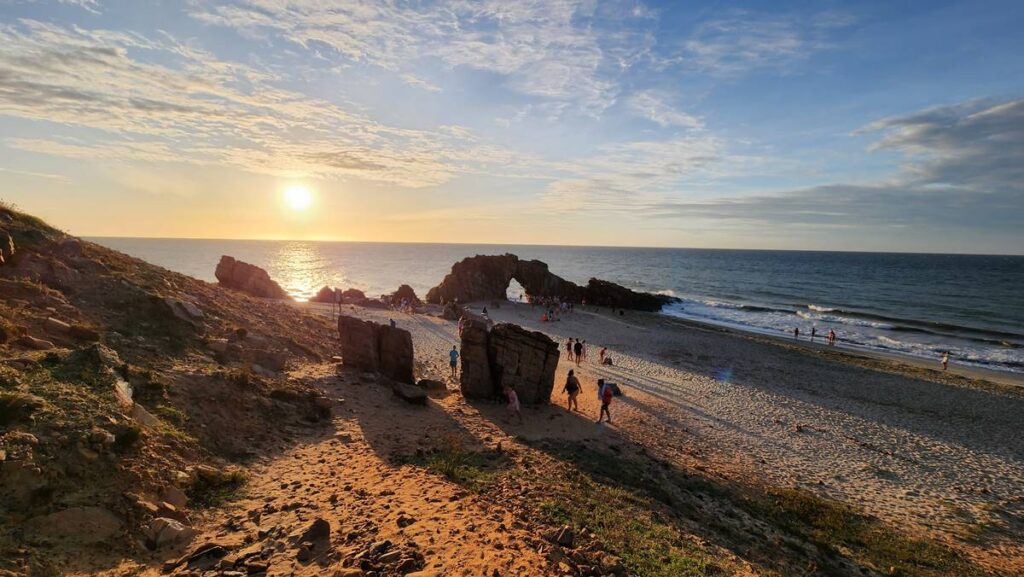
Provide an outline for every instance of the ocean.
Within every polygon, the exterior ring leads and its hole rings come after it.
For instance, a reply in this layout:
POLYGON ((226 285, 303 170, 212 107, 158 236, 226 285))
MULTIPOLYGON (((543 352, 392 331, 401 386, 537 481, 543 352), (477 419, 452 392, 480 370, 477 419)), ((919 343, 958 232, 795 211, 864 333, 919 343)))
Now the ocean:
MULTIPOLYGON (((262 267, 297 299, 307 299, 323 286, 359 288, 372 296, 393 292, 401 283, 410 284, 421 297, 448 273, 453 263, 469 255, 510 253, 548 263, 553 273, 583 285, 591 277, 604 278, 634 289, 678 296, 682 303, 664 308, 663 314, 763 333, 789 335, 798 326, 804 339, 815 326, 821 341, 831 328, 837 332, 839 344, 936 360, 947 350, 953 362, 1000 370, 1024 373, 1024 256, 1001 256, 736 250, 324 242, 115 238, 91 238, 95 242, 177 272, 215 283, 214 271, 220 256, 226 254, 262 267)), ((513 283, 508 295, 514 299, 523 290, 513 283)))

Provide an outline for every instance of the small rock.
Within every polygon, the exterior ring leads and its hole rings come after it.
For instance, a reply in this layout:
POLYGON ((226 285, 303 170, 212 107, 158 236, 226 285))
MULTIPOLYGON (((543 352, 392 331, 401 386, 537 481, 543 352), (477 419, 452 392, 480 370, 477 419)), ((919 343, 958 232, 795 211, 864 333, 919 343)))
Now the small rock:
POLYGON ((404 528, 417 522, 416 518, 403 514, 398 517, 397 522, 398 527, 404 528))
POLYGON ((300 542, 328 542, 330 538, 330 523, 322 518, 317 518, 301 536, 299 539, 300 542))
POLYGON ((147 531, 147 546, 154 550, 190 541, 197 533, 194 529, 186 526, 177 520, 164 517, 160 517, 155 519, 151 522, 147 531))
POLYGON ((418 381, 417 385, 422 388, 428 391, 447 391, 447 386, 445 383, 438 380, 430 379, 422 379, 418 381))
POLYGON ((179 509, 182 509, 186 507, 188 502, 188 498, 182 490, 174 486, 168 486, 163 489, 161 493, 163 500, 168 503, 179 509))
POLYGON ((49 333, 60 335, 68 334, 71 328, 69 324, 52 317, 45 319, 44 327, 49 333))
POLYGON ((417 386, 404 383, 397 382, 392 385, 392 390, 394 394, 403 400, 411 404, 423 405, 427 405, 427 395, 425 390, 417 386))
POLYGON ((25 525, 25 530, 27 534, 45 538, 63 540, 86 544, 93 544, 102 542, 113 536, 121 529, 121 520, 108 510, 98 507, 77 507, 30 519, 25 525))
POLYGON ((36 338, 29 335, 24 335, 17 340, 18 344, 25 347, 37 350, 52 350, 55 346, 52 342, 36 338))

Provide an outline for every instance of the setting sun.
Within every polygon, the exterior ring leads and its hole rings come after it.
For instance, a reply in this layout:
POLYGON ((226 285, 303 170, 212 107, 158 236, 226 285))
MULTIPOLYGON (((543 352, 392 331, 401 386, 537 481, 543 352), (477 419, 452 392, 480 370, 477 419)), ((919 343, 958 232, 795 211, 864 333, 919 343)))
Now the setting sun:
POLYGON ((289 207, 297 211, 305 210, 312 204, 312 195, 309 189, 303 186, 292 186, 285 190, 285 200, 289 207))

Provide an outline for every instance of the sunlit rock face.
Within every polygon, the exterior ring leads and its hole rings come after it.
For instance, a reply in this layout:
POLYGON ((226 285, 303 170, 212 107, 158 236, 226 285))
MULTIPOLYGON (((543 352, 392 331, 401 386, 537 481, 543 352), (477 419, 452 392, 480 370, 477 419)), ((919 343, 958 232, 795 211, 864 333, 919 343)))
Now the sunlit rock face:
POLYGON ((555 298, 565 302, 580 303, 584 301, 592 305, 648 311, 657 311, 677 298, 638 292, 607 281, 591 279, 586 287, 582 287, 551 273, 546 263, 536 260, 522 260, 512 254, 491 256, 482 255, 466 258, 452 266, 452 270, 437 287, 432 288, 427 294, 427 302, 437 304, 457 301, 462 303, 478 301, 504 300, 509 283, 514 280, 522 286, 530 297, 555 298))
POLYGON ((346 366, 365 371, 378 372, 394 381, 405 383, 414 383, 414 352, 411 335, 408 331, 344 315, 338 317, 338 327, 341 344, 342 362, 346 366))
POLYGON ((460 389, 464 397, 474 399, 491 399, 499 396, 504 386, 509 384, 516 392, 521 402, 525 404, 542 404, 550 402, 559 355, 558 344, 542 333, 528 330, 513 324, 502 323, 489 330, 484 322, 474 320, 467 323, 461 334, 461 366, 460 389))
POLYGON ((243 292, 255 296, 264 298, 287 299, 291 298, 269 275, 264 269, 235 259, 226 255, 221 257, 215 272, 216 277, 222 286, 243 292))

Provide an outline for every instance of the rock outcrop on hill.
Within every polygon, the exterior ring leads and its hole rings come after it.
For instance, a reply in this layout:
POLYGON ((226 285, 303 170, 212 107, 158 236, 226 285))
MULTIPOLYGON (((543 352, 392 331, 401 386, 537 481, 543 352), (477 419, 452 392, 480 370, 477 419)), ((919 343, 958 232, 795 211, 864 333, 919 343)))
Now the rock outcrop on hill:
POLYGON ((647 311, 658 311, 665 305, 678 300, 673 297, 637 292, 608 281, 591 279, 586 287, 581 287, 550 272, 547 264, 537 260, 522 260, 512 254, 490 256, 482 255, 466 258, 452 266, 452 271, 443 280, 441 284, 431 289, 427 294, 427 302, 438 304, 456 301, 464 303, 478 301, 504 300, 508 286, 513 279, 523 286, 529 296, 536 298, 556 298, 564 302, 580 303, 584 301, 593 305, 647 311))
POLYGON ((225 255, 221 259, 216 268, 215 275, 221 285, 236 290, 261 298, 286 299, 291 298, 269 275, 264 269, 235 259, 225 255))
POLYGON ((328 286, 325 286, 319 290, 317 294, 310 298, 310 302, 331 303, 336 303, 338 294, 336 290, 328 286))
POLYGON ((559 355, 558 344, 542 333, 527 330, 517 325, 506 323, 498 324, 489 331, 485 323, 472 319, 463 329, 461 339, 461 368, 460 387, 463 397, 477 399, 489 399, 500 395, 505 383, 514 388, 523 404, 541 404, 550 402, 559 355))
POLYGON ((415 383, 413 371, 414 354, 411 334, 405 330, 375 323, 344 315, 338 317, 338 328, 341 345, 341 354, 344 365, 365 371, 378 372, 395 381, 411 384, 415 383))

